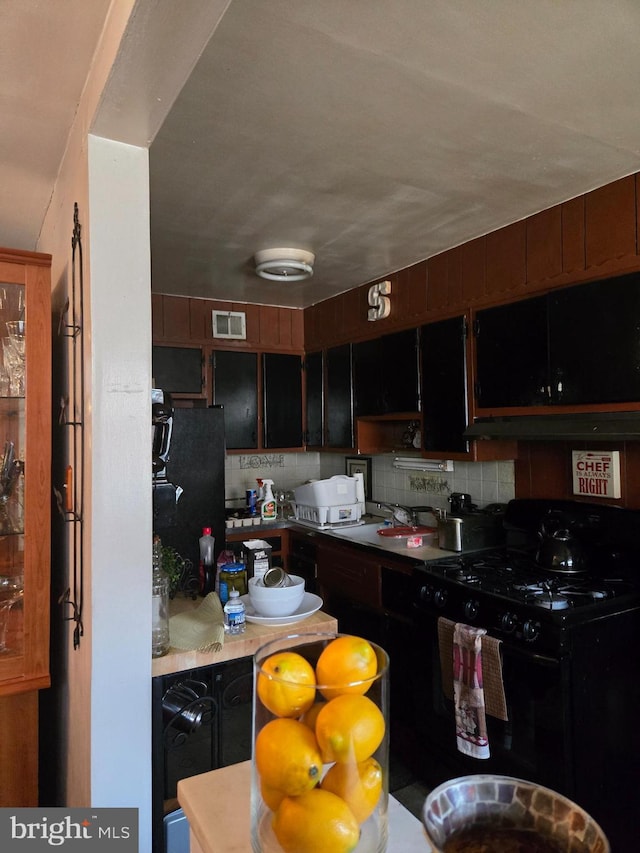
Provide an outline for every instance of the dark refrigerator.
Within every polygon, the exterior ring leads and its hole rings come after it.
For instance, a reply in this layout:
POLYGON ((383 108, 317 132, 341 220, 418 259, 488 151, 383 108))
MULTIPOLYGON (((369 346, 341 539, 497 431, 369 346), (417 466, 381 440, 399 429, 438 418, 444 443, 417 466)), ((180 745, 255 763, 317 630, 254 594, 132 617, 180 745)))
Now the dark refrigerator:
MULTIPOLYGON (((185 594, 198 589, 199 541, 203 527, 211 527, 215 542, 215 559, 225 545, 225 483, 224 472, 225 450, 224 415, 222 405, 206 408, 176 408, 169 394, 153 389, 153 529, 164 545, 174 548, 183 558, 191 561, 193 583, 180 585, 185 594)), ((207 674, 207 684, 201 684, 200 670, 152 678, 152 812, 154 853, 189 853, 189 831, 186 818, 175 800, 177 779, 195 772, 180 768, 183 762, 189 763, 195 751, 197 772, 211 769, 213 718, 210 707, 220 701, 218 680, 211 684, 212 674, 207 674), (171 690, 178 689, 182 681, 197 685, 198 701, 192 704, 203 711, 197 725, 185 732, 178 728, 181 715, 166 714, 165 703, 170 707, 171 690), (197 674, 198 682, 190 680, 197 674)))
POLYGON ((153 476, 153 529, 165 545, 173 547, 184 559, 189 559, 193 565, 193 573, 197 577, 199 561, 199 541, 203 527, 210 527, 215 538, 215 557, 225 546, 225 478, 224 471, 225 449, 224 414, 222 405, 206 408, 172 408, 170 432, 166 439, 163 455, 164 469, 153 476))

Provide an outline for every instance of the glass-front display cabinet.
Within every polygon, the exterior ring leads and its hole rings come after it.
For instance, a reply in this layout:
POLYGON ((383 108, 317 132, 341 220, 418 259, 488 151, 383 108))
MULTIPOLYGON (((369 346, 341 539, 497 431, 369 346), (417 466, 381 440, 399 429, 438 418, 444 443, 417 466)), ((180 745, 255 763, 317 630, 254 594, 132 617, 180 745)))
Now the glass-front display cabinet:
POLYGON ((51 464, 51 328, 50 255, 0 249, 0 697, 39 689, 49 685, 50 540, 51 464))

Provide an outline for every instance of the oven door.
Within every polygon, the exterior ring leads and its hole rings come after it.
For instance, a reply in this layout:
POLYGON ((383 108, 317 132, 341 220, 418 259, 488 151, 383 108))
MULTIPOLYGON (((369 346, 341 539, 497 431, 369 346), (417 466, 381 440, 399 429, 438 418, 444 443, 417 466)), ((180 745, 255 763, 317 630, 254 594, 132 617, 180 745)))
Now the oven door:
POLYGON ((538 655, 532 650, 502 642, 503 678, 509 718, 506 722, 487 715, 490 759, 475 759, 459 752, 456 744, 454 704, 443 694, 437 628, 438 615, 417 607, 415 623, 417 648, 421 650, 422 658, 417 678, 416 727, 419 733, 422 773, 427 784, 436 785, 453 777, 477 773, 496 773, 529 779, 570 795, 573 790, 570 719, 570 684, 568 660, 538 655))

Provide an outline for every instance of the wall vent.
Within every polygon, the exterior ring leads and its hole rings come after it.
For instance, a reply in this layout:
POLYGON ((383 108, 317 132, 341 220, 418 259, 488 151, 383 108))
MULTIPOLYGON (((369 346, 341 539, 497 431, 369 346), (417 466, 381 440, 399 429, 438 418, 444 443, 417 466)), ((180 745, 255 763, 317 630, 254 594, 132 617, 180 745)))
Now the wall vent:
POLYGON ((246 316, 244 312, 225 312, 212 310, 213 330, 213 338, 236 339, 246 339, 246 316))

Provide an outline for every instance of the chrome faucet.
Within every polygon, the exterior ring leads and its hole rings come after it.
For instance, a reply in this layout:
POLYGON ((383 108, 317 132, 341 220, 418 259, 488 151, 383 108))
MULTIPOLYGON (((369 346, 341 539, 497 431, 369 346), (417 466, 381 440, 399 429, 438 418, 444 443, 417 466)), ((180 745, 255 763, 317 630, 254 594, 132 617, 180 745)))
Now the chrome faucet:
POLYGON ((378 509, 388 509, 392 514, 393 526, 418 526, 419 523, 418 514, 422 512, 432 513, 438 518, 440 511, 430 506, 422 506, 408 507, 403 505, 379 502, 375 503, 378 509))
POLYGON ((393 526, 413 526, 417 525, 417 511, 416 509, 397 504, 391 504, 379 502, 376 505, 378 509, 388 509, 392 514, 393 526))

